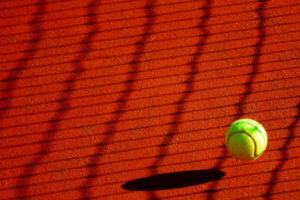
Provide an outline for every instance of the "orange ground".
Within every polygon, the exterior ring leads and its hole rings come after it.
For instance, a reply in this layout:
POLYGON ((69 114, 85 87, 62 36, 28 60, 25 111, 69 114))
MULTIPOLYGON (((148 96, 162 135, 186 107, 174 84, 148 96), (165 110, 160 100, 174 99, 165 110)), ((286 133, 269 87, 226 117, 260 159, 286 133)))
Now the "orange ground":
POLYGON ((300 112, 299 21, 300 6, 298 0, 225 0, 71 0, 0 0, 0 138, 0 200, 22 199, 47 200, 104 199, 122 200, 163 199, 206 199, 213 200, 239 199, 294 200, 299 199, 300 169, 300 112), (266 152, 256 161, 243 162, 232 158, 224 149, 224 135, 229 124, 236 119, 245 117, 254 119, 264 124, 269 136, 269 144, 266 152), (146 177, 147 185, 139 191, 125 187, 146 177), (168 189, 159 188, 162 181, 166 181, 168 189), (156 181, 147 182, 152 177, 161 177, 156 181), (223 174, 213 180, 216 172, 223 174), (186 187, 171 186, 175 183, 181 184, 186 187), (179 178, 182 173, 184 181, 179 178))

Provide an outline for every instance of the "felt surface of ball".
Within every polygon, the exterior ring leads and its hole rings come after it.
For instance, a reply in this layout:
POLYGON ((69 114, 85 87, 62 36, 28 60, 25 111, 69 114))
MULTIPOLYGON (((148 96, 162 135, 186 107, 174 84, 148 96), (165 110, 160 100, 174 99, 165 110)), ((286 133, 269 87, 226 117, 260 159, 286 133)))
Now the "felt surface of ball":
POLYGON ((225 144, 228 151, 236 158, 242 160, 252 160, 256 159, 262 155, 265 150, 267 146, 268 139, 267 134, 264 128, 261 124, 254 120, 250 119, 239 119, 232 123, 227 131, 225 138, 225 144))

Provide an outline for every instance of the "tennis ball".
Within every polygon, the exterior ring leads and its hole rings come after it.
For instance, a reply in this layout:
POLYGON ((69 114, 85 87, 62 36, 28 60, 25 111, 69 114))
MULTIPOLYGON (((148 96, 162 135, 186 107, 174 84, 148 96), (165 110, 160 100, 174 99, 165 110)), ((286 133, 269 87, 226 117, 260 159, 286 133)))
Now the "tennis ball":
POLYGON ((253 160, 261 156, 265 150, 267 146, 267 140, 268 142, 267 134, 265 130, 261 124, 254 120, 250 119, 239 119, 232 123, 227 131, 225 138, 225 142, 227 150, 235 157, 242 160, 253 160))

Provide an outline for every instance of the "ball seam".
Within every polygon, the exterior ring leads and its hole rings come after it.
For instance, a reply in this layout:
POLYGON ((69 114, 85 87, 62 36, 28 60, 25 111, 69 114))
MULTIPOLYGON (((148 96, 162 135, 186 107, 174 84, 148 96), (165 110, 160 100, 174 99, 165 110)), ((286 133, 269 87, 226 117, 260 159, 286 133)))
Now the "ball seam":
MULTIPOLYGON (((267 140, 267 139, 265 135, 265 129, 262 133, 262 131, 259 127, 260 124, 258 123, 257 125, 256 123, 254 124, 247 121, 239 121, 241 122, 236 122, 236 124, 241 123, 245 123, 252 126, 257 128, 258 132, 262 135, 263 135, 263 136, 265 140, 266 142, 267 140)), ((262 128, 264 129, 263 126, 262 128)))
POLYGON ((257 153, 257 145, 253 137, 252 136, 252 135, 245 131, 238 131, 230 133, 227 139, 227 145, 226 143, 227 150, 229 150, 228 148, 228 144, 231 136, 233 136, 235 134, 239 133, 243 133, 250 137, 253 142, 254 146, 254 157, 256 158, 258 156, 257 153))

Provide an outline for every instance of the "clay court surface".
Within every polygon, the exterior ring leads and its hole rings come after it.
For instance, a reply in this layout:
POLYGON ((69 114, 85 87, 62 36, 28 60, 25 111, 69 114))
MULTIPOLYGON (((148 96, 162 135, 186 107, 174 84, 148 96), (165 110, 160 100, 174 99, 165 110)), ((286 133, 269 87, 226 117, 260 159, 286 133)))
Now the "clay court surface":
POLYGON ((300 200, 300 89, 299 34, 300 6, 297 0, 150 0, 0 0, 0 200, 26 199, 35 200, 72 200, 107 199, 111 200, 190 199, 224 200, 229 199, 300 200), (255 161, 240 161, 231 157, 224 147, 224 137, 229 124, 240 118, 251 118, 260 122, 268 132, 269 140, 266 152, 255 161))

